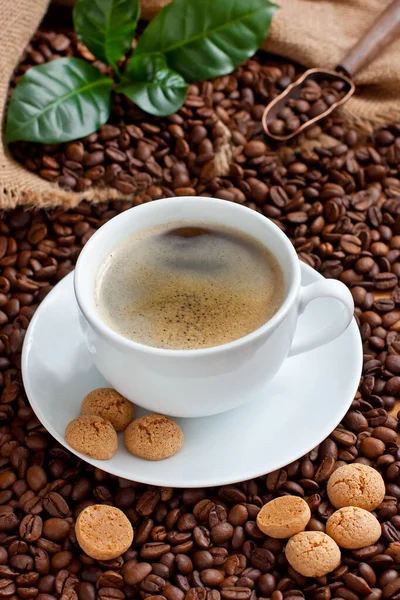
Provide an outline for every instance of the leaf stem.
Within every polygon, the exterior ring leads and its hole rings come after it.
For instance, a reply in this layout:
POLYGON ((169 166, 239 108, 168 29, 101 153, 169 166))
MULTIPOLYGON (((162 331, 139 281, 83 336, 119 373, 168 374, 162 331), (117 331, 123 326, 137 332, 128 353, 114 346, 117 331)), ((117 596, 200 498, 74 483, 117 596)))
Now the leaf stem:
POLYGON ((121 71, 117 65, 116 63, 111 65, 114 71, 115 77, 116 78, 118 82, 122 80, 123 75, 121 71))

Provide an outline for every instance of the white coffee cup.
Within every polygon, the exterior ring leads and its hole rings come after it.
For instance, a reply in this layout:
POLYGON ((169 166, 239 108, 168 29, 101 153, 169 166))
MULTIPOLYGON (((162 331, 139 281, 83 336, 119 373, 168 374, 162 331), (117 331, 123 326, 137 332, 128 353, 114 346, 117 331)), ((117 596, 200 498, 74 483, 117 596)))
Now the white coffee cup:
POLYGON ((95 365, 112 387, 129 399, 148 410, 179 417, 195 417, 212 415, 226 411, 245 403, 257 389, 273 378, 287 357, 304 352, 331 341, 344 332, 352 319, 354 307, 352 295, 342 283, 332 280, 323 280, 301 288, 300 264, 291 242, 273 222, 256 212, 240 205, 223 200, 203 197, 177 197, 152 202, 131 209, 116 216, 100 228, 90 239, 82 251, 75 270, 74 281, 76 298, 81 311, 80 320, 84 338, 95 365), (272 251, 278 260, 284 273, 285 285, 284 301, 275 315, 255 331, 239 339, 219 346, 195 350, 180 350, 162 349, 135 342, 122 336, 110 328, 101 318, 95 304, 95 290, 101 265, 119 243, 137 232, 159 225, 176 222, 230 226, 254 237, 272 251), (326 327, 309 331, 303 339, 295 335, 297 319, 310 301, 323 297, 335 298, 344 306, 337 322, 330 322, 330 315, 326 315, 326 327))

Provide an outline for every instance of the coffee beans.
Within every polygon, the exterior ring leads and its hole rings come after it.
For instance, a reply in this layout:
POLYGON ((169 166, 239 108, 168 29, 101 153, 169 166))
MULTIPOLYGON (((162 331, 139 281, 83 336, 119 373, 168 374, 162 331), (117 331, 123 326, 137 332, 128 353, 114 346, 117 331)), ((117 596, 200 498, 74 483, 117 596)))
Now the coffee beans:
MULTIPOLYGON (((298 98, 291 94, 285 99, 285 104, 281 107, 277 117, 272 120, 268 123, 268 131, 275 136, 284 138, 284 137, 297 131, 303 124, 327 111, 332 105, 340 101, 349 90, 349 87, 345 81, 341 79, 327 80, 323 78, 323 75, 316 74, 308 77, 296 88, 298 92, 298 98)), ((375 165, 372 165, 373 173, 378 178, 375 165)), ((287 83, 291 84, 290 78, 287 83)))
POLYGON ((63 497, 59 493, 51 491, 43 497, 43 506, 49 515, 56 517, 60 517, 67 516, 69 512, 69 508, 67 503, 63 497))
MULTIPOLYGON (((131 600, 137 597, 164 600, 238 600, 308 598, 312 600, 396 598, 399 593, 400 523, 398 512, 400 464, 397 417, 388 415, 400 395, 400 288, 398 283, 400 248, 400 124, 389 125, 366 140, 333 115, 306 133, 307 144, 297 149, 282 146, 277 153, 268 146, 259 123, 265 104, 295 79, 295 68, 289 64, 263 64, 264 57, 255 58, 230 75, 189 87, 188 101, 178 114, 160 120, 143 114, 122 98, 115 99, 110 123, 85 139, 59 146, 43 147, 33 144, 16 144, 13 152, 35 172, 45 171, 77 190, 104 182, 134 194, 132 199, 96 205, 80 204, 74 211, 26 211, 19 209, 3 214, 0 226, 0 597, 46 600, 131 600), (204 194, 239 202, 270 217, 291 239, 301 259, 327 276, 343 280, 353 293, 365 360, 360 387, 346 416, 329 437, 304 457, 265 477, 221 488, 186 490, 157 489, 111 476, 80 461, 58 445, 39 423, 28 403, 21 380, 20 359, 24 334, 38 305, 57 282, 73 269, 81 248, 102 223, 134 205, 175 194, 204 194), (386 497, 375 513, 382 526, 382 538, 373 546, 343 554, 341 566, 333 573, 319 580, 305 579, 288 566, 284 557, 284 542, 263 537, 255 523, 262 504, 278 496, 290 494, 305 498, 313 515, 306 529, 321 532, 334 509, 327 500, 326 481, 337 467, 355 461, 371 465, 381 471, 386 483, 386 497), (84 507, 99 502, 117 506, 126 513, 135 530, 134 544, 122 557, 110 562, 95 562, 80 551, 74 532, 75 519, 84 507), (313 142, 323 130, 332 140, 329 149, 313 142)), ((34 61, 31 53, 70 55, 87 52, 72 38, 48 32, 35 35, 19 72, 34 61)), ((292 128, 319 100, 330 100, 321 88, 311 87, 287 116, 292 128)))

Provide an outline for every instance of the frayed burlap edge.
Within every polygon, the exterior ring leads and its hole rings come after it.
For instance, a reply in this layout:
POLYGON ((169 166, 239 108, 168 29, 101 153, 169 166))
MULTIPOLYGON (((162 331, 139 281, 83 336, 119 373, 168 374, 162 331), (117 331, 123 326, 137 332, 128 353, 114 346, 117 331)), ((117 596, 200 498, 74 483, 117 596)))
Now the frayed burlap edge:
POLYGON ((97 203, 122 198, 130 200, 134 200, 135 194, 122 194, 114 188, 97 187, 81 192, 73 192, 64 190, 54 183, 47 182, 35 174, 28 171, 14 160, 7 151, 7 164, 0 160, 0 209, 12 209, 18 206, 45 208, 51 208, 62 206, 67 209, 74 208, 81 202, 85 200, 91 203, 97 203), (6 183, 12 181, 12 185, 6 183))
POLYGON ((347 102, 345 109, 337 108, 337 114, 341 114, 345 120, 347 125, 354 128, 361 133, 364 133, 370 135, 379 128, 399 120, 400 118, 400 104, 398 110, 391 106, 385 110, 384 106, 379 112, 375 112, 370 116, 365 114, 364 102, 363 104, 364 113, 361 117, 359 106, 359 101, 357 97, 353 97, 347 102))
MULTIPOLYGON (((21 206, 32 208, 45 209, 55 208, 61 206, 67 209, 71 209, 75 207, 83 201, 94 203, 99 203, 117 199, 134 200, 136 194, 124 194, 113 188, 94 188, 84 192, 72 192, 61 189, 57 184, 45 183, 44 189, 37 191, 33 191, 29 186, 29 181, 23 189, 14 188, 3 188, 0 194, 0 208, 6 210, 12 209, 21 206)), ((37 175, 34 180, 40 179, 37 175)))

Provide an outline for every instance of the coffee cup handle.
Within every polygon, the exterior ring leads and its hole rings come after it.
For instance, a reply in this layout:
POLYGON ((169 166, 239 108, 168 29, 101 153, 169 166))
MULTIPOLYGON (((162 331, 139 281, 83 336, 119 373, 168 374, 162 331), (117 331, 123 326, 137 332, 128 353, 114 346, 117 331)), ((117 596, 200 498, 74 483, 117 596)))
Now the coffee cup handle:
POLYGON ((343 309, 338 319, 322 328, 311 330, 304 335, 295 337, 288 355, 293 356, 313 349, 323 345, 333 340, 343 333, 349 325, 352 319, 354 311, 354 302, 351 294, 347 287, 341 282, 334 280, 321 280, 301 288, 300 293, 298 313, 300 315, 305 309, 309 303, 318 298, 331 298, 339 301, 342 305, 343 309))

